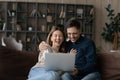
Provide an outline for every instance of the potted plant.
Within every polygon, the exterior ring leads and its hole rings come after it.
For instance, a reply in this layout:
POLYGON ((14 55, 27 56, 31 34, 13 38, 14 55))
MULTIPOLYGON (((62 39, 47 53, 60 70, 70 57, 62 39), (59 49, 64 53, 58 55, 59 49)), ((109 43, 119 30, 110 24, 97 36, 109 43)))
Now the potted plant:
POLYGON ((107 4, 109 5, 105 8, 108 13, 107 16, 109 20, 109 22, 106 22, 105 25, 106 25, 103 29, 103 31, 101 35, 102 35, 103 39, 105 39, 105 41, 111 42, 113 45, 113 50, 117 50, 118 48, 118 34, 120 31, 120 13, 117 13, 117 15, 114 14, 114 10, 112 9, 111 8, 111 4, 107 4))

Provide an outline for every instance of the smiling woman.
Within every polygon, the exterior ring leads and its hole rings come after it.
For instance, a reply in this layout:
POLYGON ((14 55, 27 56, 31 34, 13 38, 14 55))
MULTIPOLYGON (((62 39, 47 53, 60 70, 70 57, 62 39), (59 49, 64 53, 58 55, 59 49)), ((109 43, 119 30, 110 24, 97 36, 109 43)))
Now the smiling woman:
POLYGON ((47 48, 42 50, 41 51, 39 54, 39 58, 37 64, 31 68, 31 69, 28 76, 28 80, 39 80, 37 79, 42 80, 60 80, 58 79, 63 78, 64 75, 63 73, 63 76, 60 76, 62 72, 61 70, 59 71, 53 70, 47 70, 46 71, 45 66, 44 62, 45 64, 45 58, 46 60, 45 54, 48 54, 46 53, 51 54, 49 53, 54 54, 59 52, 64 53, 66 52, 65 47, 66 47, 65 44, 66 43, 65 38, 66 40, 65 36, 64 31, 61 27, 62 26, 56 26, 58 27, 53 27, 48 35, 46 42, 42 42, 41 44, 42 44, 47 48), (43 75, 38 75, 41 74, 43 75), (59 73, 60 72, 60 75, 59 73))

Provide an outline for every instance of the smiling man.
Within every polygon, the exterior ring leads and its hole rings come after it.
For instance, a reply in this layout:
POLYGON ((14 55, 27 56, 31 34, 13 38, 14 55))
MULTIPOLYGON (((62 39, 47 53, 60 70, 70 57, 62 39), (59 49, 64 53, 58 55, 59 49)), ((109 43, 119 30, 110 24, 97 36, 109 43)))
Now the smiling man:
POLYGON ((65 76, 69 76, 70 80, 101 80, 100 75, 97 68, 96 63, 96 57, 95 59, 96 53, 96 49, 95 45, 93 41, 82 36, 81 37, 82 29, 81 31, 82 27, 79 21, 75 19, 73 19, 69 20, 66 24, 66 30, 69 41, 67 43, 67 47, 66 47, 68 52, 72 49, 78 50, 77 51, 76 55, 75 66, 76 70, 74 70, 68 75, 65 76))

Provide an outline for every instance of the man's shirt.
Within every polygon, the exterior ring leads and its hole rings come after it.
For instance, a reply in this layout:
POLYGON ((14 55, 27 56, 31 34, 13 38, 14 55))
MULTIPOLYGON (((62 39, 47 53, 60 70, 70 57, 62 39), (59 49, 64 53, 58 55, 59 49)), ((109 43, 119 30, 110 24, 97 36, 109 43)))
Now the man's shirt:
POLYGON ((91 40, 81 36, 75 43, 73 43, 70 41, 67 42, 67 51, 69 52, 72 48, 77 50, 75 63, 75 67, 79 70, 79 74, 80 76, 84 76, 92 72, 96 71, 96 61, 95 57, 96 53, 96 48, 94 42, 91 40))

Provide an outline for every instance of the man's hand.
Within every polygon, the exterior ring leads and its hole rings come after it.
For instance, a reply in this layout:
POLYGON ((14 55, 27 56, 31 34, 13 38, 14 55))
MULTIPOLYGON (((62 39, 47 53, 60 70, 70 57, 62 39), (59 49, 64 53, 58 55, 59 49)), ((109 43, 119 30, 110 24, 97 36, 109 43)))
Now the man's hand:
POLYGON ((80 72, 76 69, 75 69, 71 72, 72 75, 76 75, 80 72))
POLYGON ((70 51, 71 54, 76 54, 77 52, 77 50, 72 48, 70 51))

